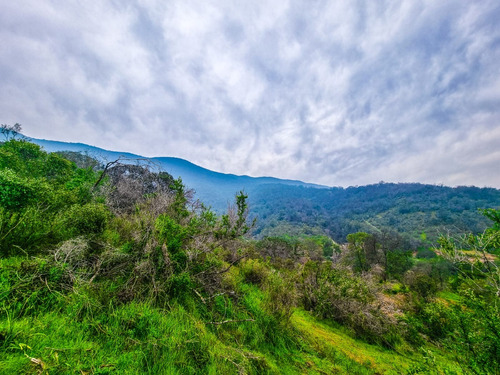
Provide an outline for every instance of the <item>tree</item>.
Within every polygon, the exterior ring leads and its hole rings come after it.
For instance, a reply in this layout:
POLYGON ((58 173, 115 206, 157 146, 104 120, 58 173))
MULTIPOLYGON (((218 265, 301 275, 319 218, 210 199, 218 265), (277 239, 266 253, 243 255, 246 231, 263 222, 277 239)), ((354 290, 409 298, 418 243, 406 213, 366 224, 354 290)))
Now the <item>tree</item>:
MULTIPOLYGON (((37 145, 24 140, 11 139, 0 144, 0 255, 7 256, 21 252, 32 254, 66 239, 72 235, 71 224, 67 219, 70 212, 75 212, 75 216, 81 217, 82 223, 91 222, 97 223, 98 230, 104 229, 98 216, 96 221, 91 215, 95 216, 100 213, 95 210, 79 210, 79 206, 90 202, 93 198, 90 189, 95 176, 92 171, 78 169, 75 164, 54 153, 48 153, 44 151, 37 145)), ((7 131, 7 127, 2 128, 7 131)), ((17 127, 11 131, 16 131, 17 127)))
POLYGON ((14 139, 19 135, 22 129, 22 128, 21 124, 17 123, 13 125, 0 124, 0 132, 3 136, 5 141, 10 141, 8 140, 14 139))
POLYGON ((222 215, 220 229, 216 232, 216 237, 222 238, 233 239, 240 237, 248 233, 255 225, 256 220, 255 219, 250 223, 248 223, 248 205, 247 201, 248 197, 242 190, 235 196, 236 206, 230 206, 226 215, 222 215))
POLYGON ((385 272, 384 277, 386 278, 389 276, 398 278, 403 275, 412 265, 412 252, 408 249, 410 246, 399 233, 385 229, 382 229, 379 233, 375 235, 376 240, 379 250, 381 264, 384 266, 385 272))
POLYGON ((354 262, 353 266, 355 271, 368 271, 371 267, 374 264, 378 262, 377 245, 374 236, 370 234, 363 232, 358 232, 347 235, 347 239, 348 243, 348 248, 350 252, 354 262))
POLYGON ((493 221, 493 225, 482 233, 477 235, 469 234, 456 239, 446 236, 441 236, 438 241, 439 245, 435 250, 444 257, 453 263, 458 272, 484 292, 492 292, 496 297, 500 298, 500 267, 493 253, 497 253, 500 249, 500 210, 492 209, 482 210, 483 214, 493 221), (486 288, 477 282, 478 275, 486 280, 486 288))

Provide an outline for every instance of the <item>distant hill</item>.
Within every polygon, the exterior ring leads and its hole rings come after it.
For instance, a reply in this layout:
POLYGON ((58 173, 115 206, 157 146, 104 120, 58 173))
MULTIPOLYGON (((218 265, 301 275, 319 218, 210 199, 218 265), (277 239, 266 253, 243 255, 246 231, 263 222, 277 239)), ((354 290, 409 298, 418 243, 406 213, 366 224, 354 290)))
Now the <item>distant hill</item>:
POLYGON ((80 143, 71 143, 31 138, 27 139, 41 146, 48 152, 65 151, 73 151, 85 153, 101 161, 111 161, 122 157, 125 162, 143 164, 147 158, 154 167, 167 172, 175 178, 181 177, 187 187, 195 190, 196 197, 219 213, 224 212, 230 203, 234 201, 235 194, 242 190, 252 195, 264 185, 273 184, 280 186, 299 186, 317 188, 328 188, 324 186, 307 183, 301 181, 280 179, 271 177, 253 177, 242 175, 226 174, 212 171, 194 164, 186 160, 173 157, 162 157, 146 158, 142 156, 124 152, 110 151, 80 143))
MULTIPOLYGON (((491 188, 463 187, 454 188, 436 185, 383 183, 358 187, 329 187, 292 180, 285 180, 269 177, 253 177, 219 173, 203 168, 183 159, 171 157, 156 157, 147 160, 157 168, 168 172, 175 178, 180 176, 187 187, 195 190, 196 197, 219 213, 225 211, 237 192, 244 190, 249 196, 251 215, 258 218, 254 236, 302 235, 307 234, 327 234, 335 240, 343 243, 347 234, 358 231, 375 232, 386 230, 396 231, 413 239, 426 238, 432 242, 441 233, 453 233, 480 232, 489 225, 489 221, 477 210, 481 208, 500 208, 500 190, 491 188)), ((50 151, 79 151, 102 161, 123 158, 130 163, 145 163, 146 158, 135 154, 111 151, 79 143, 68 143, 36 139, 29 139, 50 151)))

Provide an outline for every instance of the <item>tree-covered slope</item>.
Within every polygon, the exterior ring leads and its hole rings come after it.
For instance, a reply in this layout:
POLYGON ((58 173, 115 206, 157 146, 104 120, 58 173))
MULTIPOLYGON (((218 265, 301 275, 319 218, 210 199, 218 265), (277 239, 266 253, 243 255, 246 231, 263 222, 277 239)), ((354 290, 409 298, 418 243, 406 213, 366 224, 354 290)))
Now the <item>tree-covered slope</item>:
POLYGON ((417 240, 424 231, 427 238, 435 240, 439 234, 449 233, 480 232, 486 228, 488 221, 477 209, 500 208, 500 190, 491 188, 463 187, 454 188, 442 186, 418 184, 402 184, 380 183, 380 184, 357 187, 321 189, 273 185, 261 186, 250 194, 252 211, 259 219, 259 227, 257 232, 264 235, 279 234, 281 230, 290 230, 290 224, 297 232, 314 233, 325 233, 337 241, 344 241, 347 234, 359 231, 376 233, 389 228, 400 233, 404 233, 417 240))

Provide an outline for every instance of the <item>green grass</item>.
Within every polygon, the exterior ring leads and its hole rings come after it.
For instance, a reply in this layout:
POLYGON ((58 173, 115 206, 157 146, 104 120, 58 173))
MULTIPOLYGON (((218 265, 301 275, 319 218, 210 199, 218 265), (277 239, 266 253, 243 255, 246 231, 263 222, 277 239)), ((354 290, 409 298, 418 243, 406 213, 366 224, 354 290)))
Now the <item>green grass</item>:
MULTIPOLYGON (((126 304, 118 304, 111 300, 105 305, 99 297, 102 291, 87 285, 74 285, 72 290, 66 293, 57 292, 55 283, 41 283, 38 279, 27 276, 23 270, 27 265, 22 259, 0 259, 2 296, 0 303, 0 374, 13 374, 47 373, 54 374, 134 374, 139 373, 162 374, 218 374, 247 373, 251 374, 270 373, 320 373, 315 369, 328 369, 332 365, 326 360, 318 357, 312 348, 303 347, 293 336, 293 331, 265 312, 262 307, 263 293, 256 287, 242 285, 243 300, 240 306, 226 305, 223 313, 227 316, 208 315, 193 300, 182 305, 174 301, 165 309, 155 307, 149 302, 133 302, 126 304), (218 325, 208 323, 228 318, 237 322, 218 325), (50 301, 50 308, 43 308, 44 301, 50 301)), ((30 261, 30 267, 43 268, 43 260, 30 261)))
POLYGON ((448 302, 457 303, 461 302, 460 301, 460 296, 457 294, 450 291, 441 291, 437 293, 437 297, 442 299, 448 302))
POLYGON ((448 358, 437 348, 426 347, 418 351, 413 351, 407 347, 398 348, 394 350, 386 349, 376 345, 372 345, 353 338, 341 327, 336 327, 319 321, 305 311, 297 310, 292 317, 292 324, 301 334, 304 339, 320 353, 324 353, 334 358, 340 373, 353 374, 415 374, 419 373, 444 374, 462 374, 459 365, 448 358))
POLYGON ((219 296, 214 309, 208 310, 194 295, 181 303, 171 300, 165 308, 160 308, 148 301, 121 304, 111 298, 102 298, 108 285, 75 284, 69 289, 60 289, 60 283, 66 282, 57 271, 47 267, 43 259, 7 258, 0 261, 0 374, 236 374, 394 374, 409 373, 460 374, 459 368, 436 348, 428 347, 421 351, 413 351, 406 347, 390 350, 355 339, 343 328, 321 322, 305 311, 296 310, 289 321, 281 321, 266 311, 266 292, 253 285, 239 283, 240 298, 236 301, 219 296), (33 270, 47 278, 42 281, 30 274, 33 270), (224 324, 210 324, 225 320, 235 320, 224 324))

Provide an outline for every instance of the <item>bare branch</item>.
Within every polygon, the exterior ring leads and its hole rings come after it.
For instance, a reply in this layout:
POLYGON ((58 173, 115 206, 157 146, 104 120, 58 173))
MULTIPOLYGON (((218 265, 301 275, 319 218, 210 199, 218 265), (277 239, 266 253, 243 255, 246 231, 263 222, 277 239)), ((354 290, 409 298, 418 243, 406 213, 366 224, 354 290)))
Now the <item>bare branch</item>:
POLYGON ((241 320, 228 320, 216 322, 206 322, 206 324, 219 325, 230 323, 247 322, 252 321, 250 322, 255 322, 255 319, 245 319, 241 320))

